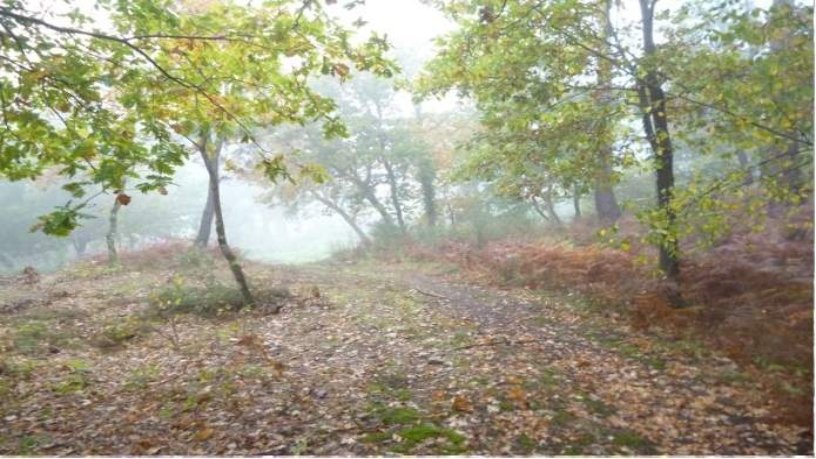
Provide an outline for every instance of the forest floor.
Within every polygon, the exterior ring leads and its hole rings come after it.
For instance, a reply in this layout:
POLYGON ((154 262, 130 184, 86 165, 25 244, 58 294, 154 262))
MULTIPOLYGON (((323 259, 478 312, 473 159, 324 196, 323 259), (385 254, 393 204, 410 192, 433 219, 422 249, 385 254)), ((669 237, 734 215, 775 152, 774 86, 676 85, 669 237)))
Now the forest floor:
MULTIPOLYGON (((667 342, 604 319, 587 317, 581 297, 524 289, 500 289, 469 283, 451 266, 425 263, 337 262, 290 267, 249 264, 247 270, 254 286, 286 285, 295 294, 277 315, 258 310, 210 316, 191 314, 157 317, 145 313, 156 305, 156 291, 169 288, 182 293, 183 264, 159 259, 115 271, 93 263, 83 263, 29 285, 10 279, 0 291, 0 454, 93 455, 298 455, 486 454, 490 455, 743 454, 812 454, 811 432, 780 422, 765 386, 729 360, 688 341, 667 342)), ((228 286, 228 272, 219 264, 217 277, 228 286)))

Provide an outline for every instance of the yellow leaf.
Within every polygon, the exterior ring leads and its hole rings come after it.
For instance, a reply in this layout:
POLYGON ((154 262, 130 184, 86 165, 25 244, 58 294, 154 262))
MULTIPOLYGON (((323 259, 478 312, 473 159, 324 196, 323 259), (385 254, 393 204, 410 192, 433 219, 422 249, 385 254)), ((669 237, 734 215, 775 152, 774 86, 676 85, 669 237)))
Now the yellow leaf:
POLYGON ((508 391, 507 395, 509 399, 518 402, 522 402, 526 401, 527 396, 525 392, 521 386, 515 386, 511 387, 508 391))
POLYGON ((214 429, 210 427, 206 427, 195 434, 194 439, 197 441, 205 441, 211 438, 214 434, 214 429))
POLYGON ((460 396, 455 396, 452 403, 452 408, 454 411, 465 412, 469 412, 473 411, 473 407, 471 403, 465 398, 460 396))

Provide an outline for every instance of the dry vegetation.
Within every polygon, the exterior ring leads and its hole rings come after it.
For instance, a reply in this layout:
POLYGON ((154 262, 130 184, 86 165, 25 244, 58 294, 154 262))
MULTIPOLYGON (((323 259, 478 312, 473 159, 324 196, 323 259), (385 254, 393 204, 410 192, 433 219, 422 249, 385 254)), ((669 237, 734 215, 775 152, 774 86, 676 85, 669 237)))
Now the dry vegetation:
MULTIPOLYGON (((685 260, 679 285, 671 286, 660 282, 650 259, 654 254, 648 247, 632 243, 627 250, 598 245, 596 233, 583 220, 569 228, 567 237, 554 242, 552 237, 531 241, 500 239, 479 248, 471 244, 448 241, 432 247, 416 244, 408 254, 419 259, 453 262, 481 280, 501 286, 512 286, 579 293, 592 302, 591 315, 618 318, 636 330, 651 331, 668 340, 690 339, 703 341, 710 348, 722 352, 776 387, 775 397, 784 403, 787 420, 806 426, 812 425, 813 325, 813 232, 804 237, 793 238, 779 230, 769 230, 759 233, 736 233, 709 250, 694 252, 685 260), (680 295, 687 307, 678 309, 670 306, 671 295, 680 295)), ((624 220, 621 239, 632 241, 640 230, 632 220, 624 220)))
MULTIPOLYGON (((689 339, 670 340, 610 319, 621 309, 600 310, 584 297, 549 285, 546 290, 467 283, 454 265, 405 262, 340 261, 293 268, 248 264, 247 271, 265 305, 284 304, 281 314, 268 314, 268 307, 233 313, 228 271, 220 260, 176 245, 123 255, 124 268, 111 269, 98 262, 86 262, 28 284, 25 278, 10 279, 2 288, 0 391, 0 453, 64 455, 113 454, 320 454, 324 455, 421 454, 788 454, 813 451, 808 430, 790 424, 777 399, 767 396, 776 386, 723 355, 689 339), (286 284, 291 294, 269 288, 286 284)), ((528 252, 552 260, 559 253, 571 260, 578 254, 621 267, 629 263, 609 250, 559 247, 528 252)), ((498 273, 487 254, 510 256, 518 247, 500 243, 472 253, 467 273, 498 273)), ((590 276, 573 263, 569 276, 590 276)), ((513 280, 526 271, 522 259, 513 280)), ((762 373, 780 376, 777 370, 765 368, 762 373)))

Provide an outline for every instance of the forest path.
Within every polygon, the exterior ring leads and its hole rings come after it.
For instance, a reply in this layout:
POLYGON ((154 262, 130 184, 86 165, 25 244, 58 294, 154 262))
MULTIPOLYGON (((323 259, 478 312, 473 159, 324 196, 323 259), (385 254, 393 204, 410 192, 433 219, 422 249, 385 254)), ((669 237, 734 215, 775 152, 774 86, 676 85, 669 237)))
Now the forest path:
POLYGON ((486 455, 637 454, 791 454, 813 449, 803 441, 801 428, 774 423, 774 408, 762 389, 732 363, 684 342, 666 343, 603 320, 580 315, 581 298, 526 290, 503 290, 465 281, 450 267, 429 264, 368 262, 275 266, 251 263, 245 267, 255 289, 286 284, 297 296, 276 315, 259 310, 215 316, 182 314, 169 319, 148 318, 159 291, 172 301, 186 301, 215 284, 231 287, 228 269, 183 254, 165 263, 148 257, 143 265, 113 271, 94 264, 77 265, 36 285, 0 284, 0 303, 19 305, 0 314, 0 454, 93 455, 285 455, 482 454, 486 455))
MULTIPOLYGON (((396 364, 420 375, 409 388, 419 394, 435 394, 449 405, 444 424, 466 432, 471 454, 626 454, 783 454, 810 451, 809 432, 773 424, 774 409, 731 360, 710 354, 687 343, 663 343, 629 329, 602 322, 588 323, 575 309, 581 298, 522 289, 504 290, 462 281, 449 267, 424 264, 355 264, 302 268, 316 277, 312 281, 339 288, 344 298, 356 290, 356 304, 373 302, 385 310, 388 298, 401 297, 413 306, 403 309, 379 331, 418 345, 411 357, 396 364)), ((425 396, 431 404, 441 402, 425 396)))

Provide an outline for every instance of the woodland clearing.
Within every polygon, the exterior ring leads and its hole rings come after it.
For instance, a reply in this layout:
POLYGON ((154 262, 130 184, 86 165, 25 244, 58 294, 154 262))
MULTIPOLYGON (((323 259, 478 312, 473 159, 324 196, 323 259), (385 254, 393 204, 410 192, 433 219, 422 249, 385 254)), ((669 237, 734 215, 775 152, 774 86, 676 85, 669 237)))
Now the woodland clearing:
POLYGON ((196 295, 230 279, 224 263, 201 253, 149 251, 124 255, 124 269, 91 262, 80 263, 28 285, 10 278, 0 291, 3 308, 0 343, 4 349, 0 377, 0 453, 19 455, 204 455, 277 455, 486 454, 490 455, 745 454, 783 455, 813 453, 809 430, 784 421, 765 378, 704 347, 688 341, 665 341, 598 314, 587 315, 581 296, 520 288, 496 288, 469 280, 455 265, 425 262, 337 261, 297 266, 246 265, 253 286, 287 285, 289 296, 272 289, 260 297, 284 303, 280 313, 271 315, 264 306, 245 312, 191 310, 160 313, 162 302, 178 308, 196 295))

